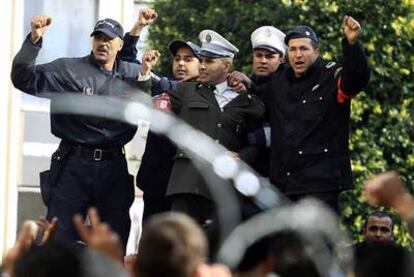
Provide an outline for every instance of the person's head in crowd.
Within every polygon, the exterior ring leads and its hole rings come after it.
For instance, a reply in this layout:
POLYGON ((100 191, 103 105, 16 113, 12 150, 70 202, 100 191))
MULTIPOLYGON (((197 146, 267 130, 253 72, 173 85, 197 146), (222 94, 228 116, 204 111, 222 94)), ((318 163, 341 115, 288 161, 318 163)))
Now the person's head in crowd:
POLYGON ((383 211, 376 211, 367 215, 365 219, 362 231, 363 236, 364 240, 383 241, 392 241, 394 238, 393 231, 394 227, 394 223, 392 218, 387 212, 383 211))
POLYGON ((184 80, 182 79, 190 80, 196 78, 199 74, 199 69, 200 63, 197 55, 200 51, 200 47, 190 41, 175 40, 169 43, 168 48, 173 57, 172 70, 173 77, 177 80, 184 80))
POLYGON ((156 215, 152 217, 144 227, 139 246, 137 260, 135 268, 136 276, 143 277, 151 277, 155 276, 160 277, 181 277, 200 276, 200 271, 204 264, 208 252, 206 238, 203 232, 196 222, 189 217, 183 214, 170 212, 156 215))
POLYGON ((227 40, 219 34, 211 30, 204 30, 199 34, 199 38, 202 44, 199 55, 200 61, 200 69, 199 67, 200 74, 198 80, 202 83, 208 85, 217 85, 227 80, 227 76, 233 70, 233 59, 235 55, 239 50, 227 40))
POLYGON ((318 58, 320 54, 318 37, 312 28, 308 26, 304 26, 300 25, 295 27, 288 32, 284 40, 288 47, 288 60, 296 78, 303 76, 307 71, 314 63, 318 58))
POLYGON ((105 70, 112 70, 113 65, 115 60, 118 53, 121 49, 123 45, 123 39, 124 33, 122 25, 118 22, 110 18, 106 18, 97 22, 91 35, 93 37, 92 44, 92 52, 95 59, 105 70))
POLYGON ((277 70, 279 66, 283 61, 286 49, 286 45, 284 42, 285 34, 278 29, 272 26, 263 26, 256 29, 251 35, 251 40, 253 51, 253 72, 255 76, 260 77, 267 77, 271 73, 277 70))
POLYGON ((84 276, 82 272, 81 253, 81 249, 67 243, 52 241, 42 246, 33 247, 16 260, 14 271, 14 277, 57 277, 55 276, 63 277, 84 276))
POLYGON ((358 277, 410 277, 414 276, 414 272, 413 267, 414 265, 412 256, 408 252, 407 250, 391 241, 368 241, 356 249, 354 260, 355 260, 354 267, 354 271, 347 276, 358 277))
POLYGON ((291 231, 283 231, 263 238, 250 246, 246 251, 236 270, 237 274, 237 277, 265 277, 272 273, 276 274, 281 277, 318 277, 320 276, 314 263, 305 250, 305 245, 299 235, 291 231))
POLYGON ((236 276, 239 277, 251 276, 260 277, 264 277, 268 275, 268 273, 272 271, 273 267, 273 260, 271 256, 269 251, 269 247, 271 242, 270 237, 264 237, 253 244, 247 248, 244 254, 242 259, 236 269, 236 276))

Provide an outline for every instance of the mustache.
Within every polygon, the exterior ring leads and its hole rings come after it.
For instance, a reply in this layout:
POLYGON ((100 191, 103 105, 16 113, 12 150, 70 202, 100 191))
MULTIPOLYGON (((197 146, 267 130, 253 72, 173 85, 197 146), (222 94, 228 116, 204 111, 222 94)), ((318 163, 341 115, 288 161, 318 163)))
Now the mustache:
POLYGON ((103 45, 99 45, 97 48, 98 51, 101 51, 108 52, 109 48, 108 50, 108 46, 101 44, 103 45))

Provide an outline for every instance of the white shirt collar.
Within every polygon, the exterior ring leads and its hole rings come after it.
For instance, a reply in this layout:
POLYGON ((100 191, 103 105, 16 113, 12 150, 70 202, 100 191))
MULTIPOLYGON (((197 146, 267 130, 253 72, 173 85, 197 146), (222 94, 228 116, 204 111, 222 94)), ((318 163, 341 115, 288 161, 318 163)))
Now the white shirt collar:
POLYGON ((229 89, 228 84, 226 79, 224 82, 220 83, 215 86, 216 88, 217 93, 220 94, 224 93, 225 91, 229 89))

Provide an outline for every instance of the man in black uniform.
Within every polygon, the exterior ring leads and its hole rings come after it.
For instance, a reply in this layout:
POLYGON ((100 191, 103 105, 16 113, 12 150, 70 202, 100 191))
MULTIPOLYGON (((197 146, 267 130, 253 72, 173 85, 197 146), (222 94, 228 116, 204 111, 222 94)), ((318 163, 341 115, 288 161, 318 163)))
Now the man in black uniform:
MULTIPOLYGON (((204 30, 199 35, 202 45, 199 55, 200 59, 200 69, 199 82, 187 82, 179 83, 176 91, 172 91, 168 93, 171 97, 172 110, 189 124, 211 137, 224 146, 235 155, 248 162, 254 160, 255 148, 247 144, 247 132, 264 113, 264 107, 260 100, 246 91, 239 93, 232 90, 227 83, 227 77, 232 68, 233 58, 238 49, 224 38, 212 30, 204 30)), ((172 210, 183 212, 193 217, 202 225, 208 220, 213 218, 215 207, 203 178, 183 151, 178 150, 169 183, 167 193, 172 202, 172 210)))
POLYGON ((359 23, 353 18, 345 15, 343 23, 345 37, 342 41, 343 51, 343 66, 333 62, 327 63, 320 59, 317 35, 309 26, 297 26, 287 33, 284 41, 288 46, 288 56, 289 66, 282 67, 273 74, 271 80, 262 86, 256 88, 256 92, 266 105, 271 128, 271 148, 270 181, 274 184, 291 199, 295 201, 305 196, 313 196, 323 201, 339 212, 338 196, 341 191, 352 188, 353 183, 348 143, 351 98, 358 94, 367 84, 369 79, 369 69, 366 57, 358 39, 361 28, 359 23))
POLYGON ((105 19, 97 22, 93 32, 92 50, 91 54, 81 58, 62 58, 46 64, 36 65, 35 61, 42 45, 42 37, 52 18, 42 15, 33 17, 31 23, 31 33, 25 40, 21 49, 14 59, 11 76, 14 86, 24 92, 43 97, 42 93, 53 95, 51 105, 51 129, 53 134, 62 139, 57 151, 53 154, 50 171, 41 173, 41 183, 42 195, 47 207, 47 219, 58 217, 59 221, 56 237, 77 241, 78 237, 72 222, 73 215, 79 213, 85 216, 88 207, 95 206, 99 211, 100 215, 119 235, 124 245, 126 245, 130 222, 128 210, 134 198, 133 177, 129 175, 123 150, 123 146, 132 139, 136 131, 136 127, 120 122, 108 119, 95 117, 54 113, 57 103, 62 104, 56 96, 59 93, 71 93, 82 95, 87 99, 102 95, 127 99, 131 98, 131 86, 135 84, 140 66, 118 60, 117 53, 122 48, 123 27, 113 19, 105 19))
POLYGON ((343 25, 345 37, 342 41, 343 49, 343 65, 323 62, 319 57, 318 39, 314 31, 308 26, 297 26, 287 33, 285 41, 288 46, 288 58, 290 66, 274 74, 266 89, 259 93, 268 109, 271 126, 271 161, 270 180, 293 200, 299 199, 305 196, 314 196, 324 201, 334 209, 339 212, 338 196, 341 191, 352 188, 353 184, 348 145, 351 98, 359 93, 367 85, 369 78, 369 70, 366 57, 362 48, 358 42, 361 26, 353 17, 345 16, 343 25))

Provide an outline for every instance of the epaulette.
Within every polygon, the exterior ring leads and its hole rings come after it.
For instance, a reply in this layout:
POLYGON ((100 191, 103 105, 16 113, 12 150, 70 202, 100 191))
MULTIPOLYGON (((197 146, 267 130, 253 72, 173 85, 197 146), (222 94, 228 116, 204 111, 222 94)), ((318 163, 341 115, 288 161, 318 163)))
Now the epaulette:
POLYGON ((335 63, 337 62, 332 62, 332 61, 328 63, 324 66, 328 69, 329 69, 337 64, 335 63))

